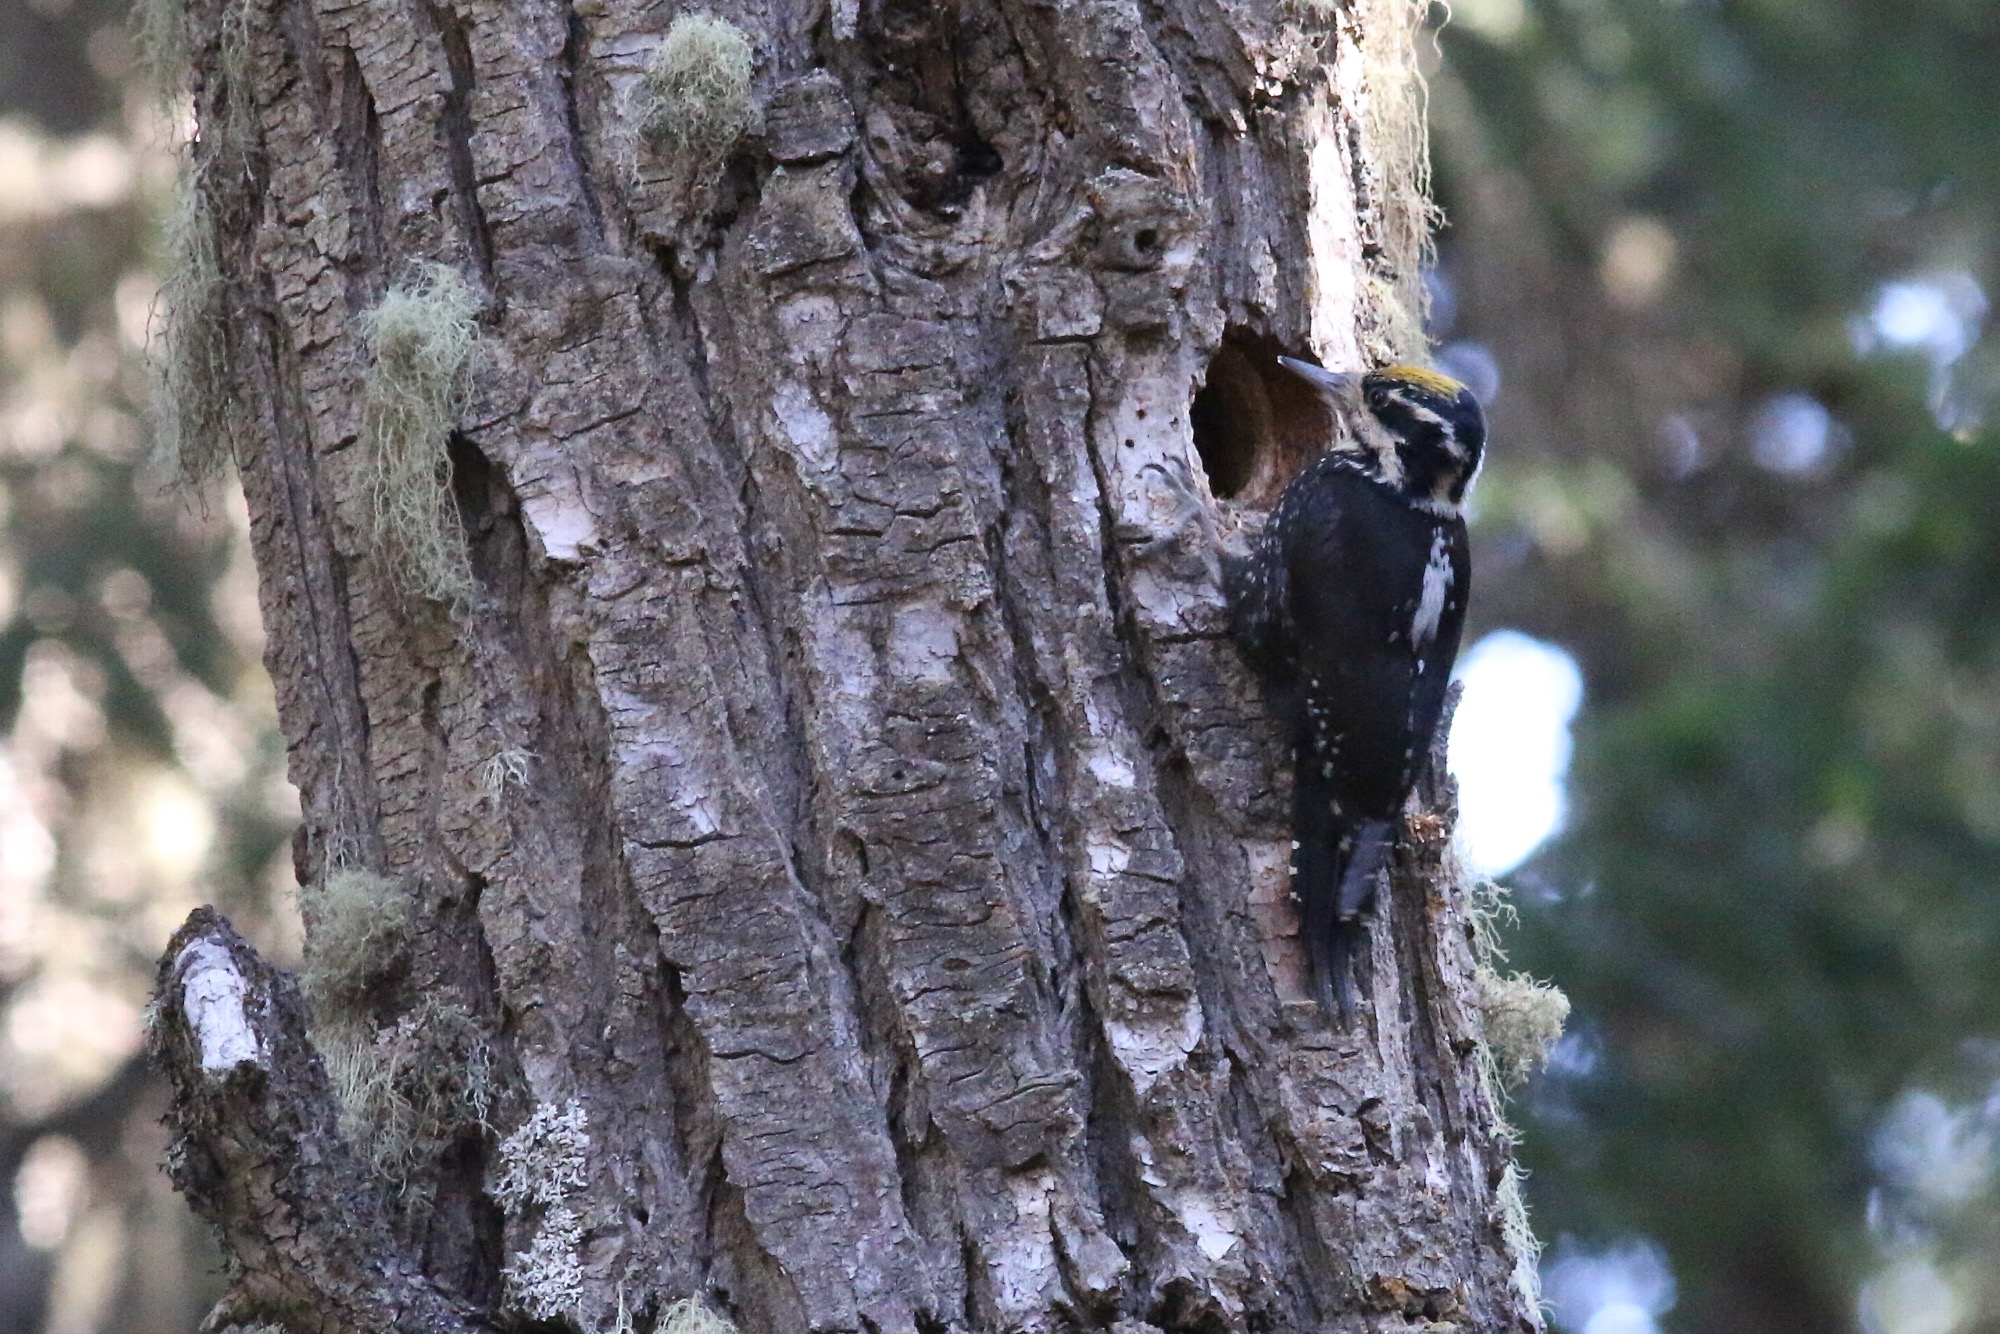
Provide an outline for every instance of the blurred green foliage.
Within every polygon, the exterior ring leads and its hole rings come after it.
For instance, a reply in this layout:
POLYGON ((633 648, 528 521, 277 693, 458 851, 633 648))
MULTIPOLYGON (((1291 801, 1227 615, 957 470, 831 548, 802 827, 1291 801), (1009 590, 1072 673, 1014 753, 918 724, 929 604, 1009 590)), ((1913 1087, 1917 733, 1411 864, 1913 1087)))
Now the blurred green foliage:
POLYGON ((172 192, 171 107, 137 84, 125 0, 0 0, 0 1329, 182 1334, 199 1322, 219 1290, 214 1246, 161 1175, 163 1092, 140 1052, 142 1010, 164 940, 192 905, 213 901, 280 958, 296 953, 287 841, 296 818, 261 657, 255 583, 241 498, 220 487, 200 498, 177 492, 146 462, 148 377, 142 352, 158 284, 156 238, 172 192))
POLYGON ((1926 1207, 1896 1211, 1887 1201, 1913 1179, 1890 1113, 1915 1089, 1976 1109, 2000 1075, 2000 356, 1980 334, 2000 233, 2000 6, 1963 0, 1884 5, 1855 0, 1463 0, 1443 35, 1433 101, 1446 271, 1459 302, 1449 336, 1490 348, 1503 373, 1481 533, 1483 618, 1552 637, 1579 656, 1587 681, 1566 837, 1525 872, 1515 962, 1559 981, 1577 1006, 1563 1060, 1530 1091, 1526 1154, 1539 1230, 1602 1245, 1639 1233, 1665 1246, 1680 1286, 1668 1330, 2000 1330, 2000 1239, 1950 1219, 1989 1208, 2000 1105, 1959 1124, 1957 1165, 1925 1179, 1926 1207))

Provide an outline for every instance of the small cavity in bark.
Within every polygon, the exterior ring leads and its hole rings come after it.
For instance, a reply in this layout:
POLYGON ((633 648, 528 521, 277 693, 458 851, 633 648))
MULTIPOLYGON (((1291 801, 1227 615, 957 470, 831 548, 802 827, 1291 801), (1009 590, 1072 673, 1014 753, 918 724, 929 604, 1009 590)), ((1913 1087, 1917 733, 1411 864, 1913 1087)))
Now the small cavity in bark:
POLYGON ((1192 434, 1213 495, 1257 508, 1272 504, 1292 476, 1331 446, 1335 425, 1331 411, 1309 385, 1277 364, 1279 355, 1301 355, 1275 340, 1237 327, 1228 330, 1190 407, 1192 434))

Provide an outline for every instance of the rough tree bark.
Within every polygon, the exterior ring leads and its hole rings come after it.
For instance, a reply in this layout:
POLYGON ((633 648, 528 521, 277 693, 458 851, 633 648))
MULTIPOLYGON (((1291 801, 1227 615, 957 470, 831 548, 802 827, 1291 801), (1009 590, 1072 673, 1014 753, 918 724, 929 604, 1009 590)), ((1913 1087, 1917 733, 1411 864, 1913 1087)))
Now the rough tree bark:
POLYGON ((1409 351, 1421 196, 1397 120, 1410 33, 1403 3, 1323 10, 1249 0, 772 0, 717 9, 750 36, 760 123, 712 180, 664 162, 632 132, 629 93, 675 14, 643 0, 194 0, 198 166, 222 277, 227 424, 252 514, 272 672, 305 818, 296 853, 313 935, 327 876, 366 870, 415 906, 415 929, 350 1016, 386 1061, 479 1062, 482 1089, 390 1173, 344 1121, 297 990, 207 912, 189 921, 164 960, 153 1042, 175 1083, 176 1180, 226 1239, 234 1287, 210 1323, 322 1331, 649 1327, 690 1295, 747 1330, 1539 1330, 1497 1202, 1508 1155, 1477 1049, 1468 910, 1449 859, 1449 793, 1416 810, 1374 938, 1365 1018, 1338 1032, 1307 1001, 1285 889, 1284 755, 1251 681, 1224 638, 1213 555, 1157 465, 1211 480, 1226 527, 1269 501, 1324 425, 1264 372, 1278 349, 1352 365, 1409 351), (451 605, 421 598, 371 532, 362 418, 367 312, 421 260, 451 266, 477 293, 483 349, 450 455, 477 590, 451 605))

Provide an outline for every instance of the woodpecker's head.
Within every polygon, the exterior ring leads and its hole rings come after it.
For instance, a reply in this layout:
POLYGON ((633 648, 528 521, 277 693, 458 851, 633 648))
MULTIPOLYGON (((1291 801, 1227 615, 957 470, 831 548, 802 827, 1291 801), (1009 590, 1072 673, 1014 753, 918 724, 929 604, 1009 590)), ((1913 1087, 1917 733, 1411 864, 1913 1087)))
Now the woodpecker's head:
POLYGON ((1487 434, 1482 411, 1472 392, 1451 377, 1413 365, 1395 365, 1361 374, 1339 374, 1286 356, 1279 362, 1314 385, 1347 421, 1350 429, 1334 448, 1356 453, 1378 479, 1404 493, 1416 505, 1442 513, 1457 513, 1481 463, 1487 434))

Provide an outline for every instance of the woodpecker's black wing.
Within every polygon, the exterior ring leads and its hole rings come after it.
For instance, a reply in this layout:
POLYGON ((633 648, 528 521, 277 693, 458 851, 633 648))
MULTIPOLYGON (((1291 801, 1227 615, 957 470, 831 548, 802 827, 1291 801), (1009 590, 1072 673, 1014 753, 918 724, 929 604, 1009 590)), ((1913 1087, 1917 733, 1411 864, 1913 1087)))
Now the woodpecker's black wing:
POLYGON ((1291 872, 1292 890, 1309 959, 1311 980, 1321 1011, 1338 1014, 1344 1024, 1354 1012, 1354 962, 1366 942, 1365 916, 1373 906, 1376 878, 1395 842, 1394 822, 1381 819, 1354 819, 1342 812, 1334 784, 1323 778, 1320 766, 1302 756, 1295 762, 1291 872))
POLYGON ((1304 740, 1330 767, 1339 797, 1359 815, 1395 818, 1420 774, 1442 708, 1460 638, 1470 576, 1467 537, 1462 519, 1418 508, 1366 474, 1322 460, 1299 479, 1300 494, 1281 528, 1298 674, 1305 703, 1304 740))
POLYGON ((1401 808, 1427 760, 1459 641, 1470 573, 1463 520, 1415 505, 1348 455, 1328 454, 1289 485, 1252 554, 1232 579, 1233 628, 1247 655, 1274 688, 1295 747, 1293 889, 1321 1004, 1347 1018, 1352 1008, 1352 960, 1365 938, 1364 915, 1372 905, 1375 879, 1393 843, 1401 808))
POLYGON ((1230 612, 1230 634, 1245 657, 1269 687, 1290 688, 1296 673, 1296 641, 1291 617, 1288 569, 1278 532, 1278 519, 1276 513, 1257 536, 1247 557, 1222 555, 1223 590, 1230 612))

